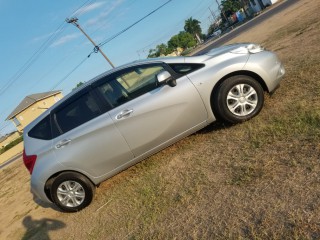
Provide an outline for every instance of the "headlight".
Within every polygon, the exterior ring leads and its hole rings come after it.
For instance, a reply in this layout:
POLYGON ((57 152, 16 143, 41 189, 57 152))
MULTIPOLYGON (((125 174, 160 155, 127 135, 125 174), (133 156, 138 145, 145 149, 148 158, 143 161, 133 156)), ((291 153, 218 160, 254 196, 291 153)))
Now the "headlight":
POLYGON ((264 49, 261 45, 257 44, 248 44, 248 45, 240 47, 231 51, 231 53, 240 54, 246 54, 250 53, 252 54, 264 51, 264 49))
POLYGON ((264 51, 264 49, 261 45, 255 44, 251 44, 247 46, 248 51, 251 53, 256 53, 264 51))

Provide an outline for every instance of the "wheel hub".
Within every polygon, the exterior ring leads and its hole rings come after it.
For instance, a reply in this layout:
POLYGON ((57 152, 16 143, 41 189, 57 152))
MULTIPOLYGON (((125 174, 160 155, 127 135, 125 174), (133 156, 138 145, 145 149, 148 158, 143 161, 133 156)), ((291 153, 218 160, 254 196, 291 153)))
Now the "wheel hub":
POLYGON ((246 116, 253 112, 256 109, 258 101, 258 95, 255 89, 251 86, 247 84, 237 84, 231 88, 227 96, 227 106, 231 113, 238 116, 246 116))
POLYGON ((61 203, 62 204, 67 207, 76 207, 80 205, 84 201, 85 197, 85 192, 83 188, 80 183, 73 181, 66 181, 62 183, 58 186, 57 193, 58 198, 61 203))
POLYGON ((240 97, 239 100, 240 104, 241 103, 247 102, 246 101, 245 97, 240 97))

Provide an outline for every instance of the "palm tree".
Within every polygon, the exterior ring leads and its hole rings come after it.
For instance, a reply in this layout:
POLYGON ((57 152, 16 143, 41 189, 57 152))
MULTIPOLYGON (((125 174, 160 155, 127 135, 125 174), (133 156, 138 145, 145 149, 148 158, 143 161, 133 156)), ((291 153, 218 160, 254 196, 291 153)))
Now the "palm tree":
POLYGON ((200 38, 202 30, 201 29, 200 24, 201 22, 196 19, 193 19, 191 16, 189 19, 185 20, 185 23, 184 30, 189 33, 193 35, 198 41, 200 44, 200 38))

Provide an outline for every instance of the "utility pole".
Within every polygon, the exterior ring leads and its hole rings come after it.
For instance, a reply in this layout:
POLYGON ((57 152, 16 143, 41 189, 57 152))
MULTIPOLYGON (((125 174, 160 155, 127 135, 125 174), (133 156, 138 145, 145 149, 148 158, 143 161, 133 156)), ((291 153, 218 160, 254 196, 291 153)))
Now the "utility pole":
POLYGON ((78 18, 74 18, 68 19, 67 17, 66 22, 69 23, 70 23, 77 27, 88 39, 94 46, 94 52, 98 52, 99 51, 102 55, 108 62, 112 67, 112 68, 116 68, 115 67, 111 61, 109 59, 104 53, 98 45, 88 36, 77 22, 78 20, 78 18))
POLYGON ((216 17, 214 13, 209 6, 208 8, 212 15, 214 21, 216 21, 216 17))

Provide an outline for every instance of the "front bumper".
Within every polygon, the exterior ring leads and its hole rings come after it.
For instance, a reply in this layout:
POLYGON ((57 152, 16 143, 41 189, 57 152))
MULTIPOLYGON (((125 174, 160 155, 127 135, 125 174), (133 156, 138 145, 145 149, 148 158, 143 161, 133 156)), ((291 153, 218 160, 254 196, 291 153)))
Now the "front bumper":
POLYGON ((263 80, 264 81, 269 93, 271 93, 275 91, 278 87, 282 79, 285 74, 285 69, 282 63, 279 59, 275 53, 268 51, 264 51, 254 54, 250 54, 250 56, 243 70, 252 71, 260 76, 263 80))

